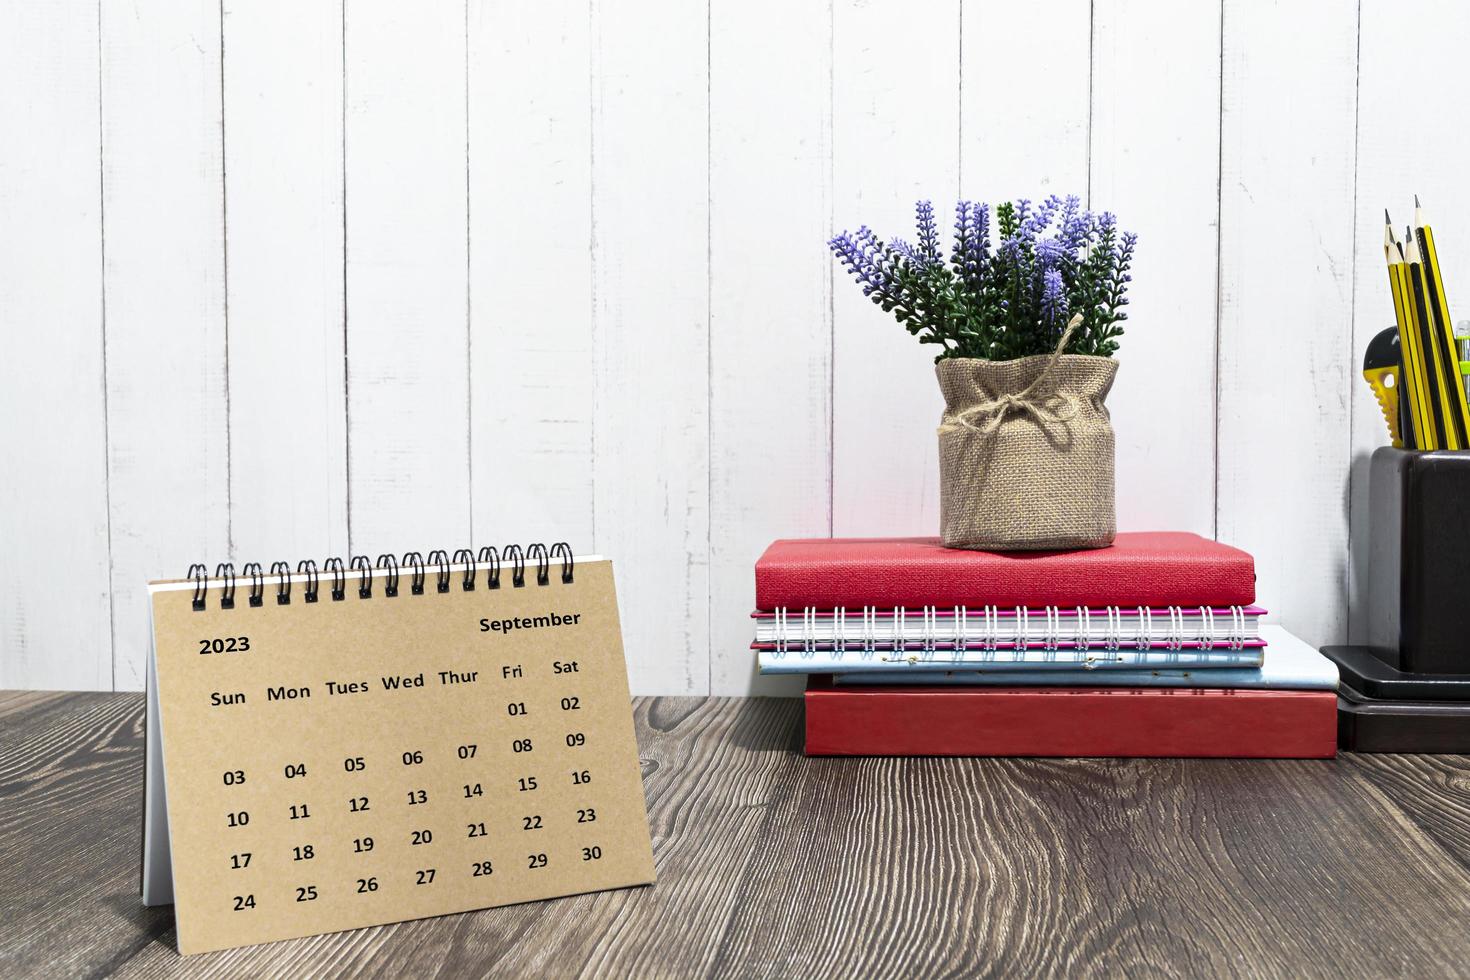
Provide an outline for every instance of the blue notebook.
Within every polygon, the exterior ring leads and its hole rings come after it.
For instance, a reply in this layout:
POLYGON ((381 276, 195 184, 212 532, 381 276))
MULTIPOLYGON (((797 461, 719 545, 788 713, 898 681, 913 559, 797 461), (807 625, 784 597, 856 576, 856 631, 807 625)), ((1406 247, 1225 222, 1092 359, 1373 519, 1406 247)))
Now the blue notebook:
POLYGON ((1107 669, 1054 668, 1030 669, 1019 665, 996 670, 873 670, 833 673, 835 685, 938 685, 1231 688, 1301 690, 1337 690, 1339 672, 1335 664, 1305 642, 1276 625, 1263 625, 1259 632, 1266 645, 1260 667, 1154 668, 1115 667, 1107 669))

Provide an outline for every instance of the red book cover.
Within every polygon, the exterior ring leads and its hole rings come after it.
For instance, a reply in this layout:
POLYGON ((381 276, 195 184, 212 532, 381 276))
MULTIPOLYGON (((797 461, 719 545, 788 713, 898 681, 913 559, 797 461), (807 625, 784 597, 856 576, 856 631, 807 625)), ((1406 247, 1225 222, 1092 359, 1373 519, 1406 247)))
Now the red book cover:
POLYGON ((1337 697, 1334 691, 1189 689, 833 687, 828 676, 812 676, 805 695, 806 754, 816 756, 978 756, 1332 758, 1337 748, 1337 697))
POLYGON ((984 552, 943 548, 937 538, 868 538, 779 540, 770 545, 755 566, 757 608, 790 608, 968 606, 1246 606, 1256 600, 1253 557, 1241 550, 1186 532, 1121 532, 1111 547, 1063 552, 984 552))

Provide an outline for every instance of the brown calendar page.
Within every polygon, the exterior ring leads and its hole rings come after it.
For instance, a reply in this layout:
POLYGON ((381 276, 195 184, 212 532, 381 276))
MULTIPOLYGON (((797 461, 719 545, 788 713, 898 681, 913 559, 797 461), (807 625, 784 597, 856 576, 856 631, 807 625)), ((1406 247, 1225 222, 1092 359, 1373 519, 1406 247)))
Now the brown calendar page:
POLYGON ((406 572, 397 597, 385 597, 382 577, 362 599, 354 571, 339 602, 323 580, 316 602, 305 602, 298 576, 288 605, 278 605, 275 584, 267 584, 261 606, 251 607, 241 587, 232 609, 220 608, 220 582, 210 579, 203 612, 193 609, 193 586, 158 583, 153 586, 156 688, 179 949, 189 953, 651 882, 654 871, 610 561, 577 561, 572 584, 553 573, 545 586, 528 576, 524 587, 489 590, 483 573, 474 591, 464 591, 456 572, 449 592, 438 592, 432 570, 422 595, 411 594, 406 572))

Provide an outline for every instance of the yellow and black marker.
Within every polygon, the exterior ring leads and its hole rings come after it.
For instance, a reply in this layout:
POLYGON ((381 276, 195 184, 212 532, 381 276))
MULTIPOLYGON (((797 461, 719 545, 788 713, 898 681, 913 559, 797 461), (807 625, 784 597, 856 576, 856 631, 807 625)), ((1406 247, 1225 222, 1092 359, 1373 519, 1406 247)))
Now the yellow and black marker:
MULTIPOLYGON (((1401 424, 1400 404, 1403 391, 1401 377, 1401 352, 1398 327, 1389 327, 1379 332, 1370 342, 1364 356, 1363 375, 1371 387, 1387 423, 1393 447, 1401 448, 1412 440, 1411 430, 1406 440, 1401 424)), ((1404 417, 1403 422, 1409 422, 1410 418, 1404 417)))

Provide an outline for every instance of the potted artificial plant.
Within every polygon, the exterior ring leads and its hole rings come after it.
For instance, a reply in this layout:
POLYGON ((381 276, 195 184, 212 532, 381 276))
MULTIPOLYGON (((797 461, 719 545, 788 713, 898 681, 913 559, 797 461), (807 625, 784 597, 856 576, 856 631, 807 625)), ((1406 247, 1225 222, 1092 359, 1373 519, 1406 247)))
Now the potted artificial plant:
POLYGON ((1037 205, 1025 199, 994 208, 996 244, 992 249, 989 207, 962 200, 955 208, 954 242, 947 257, 941 249, 933 206, 926 201, 917 204, 918 242, 883 242, 866 226, 830 239, 829 246, 873 301, 922 342, 940 346, 935 367, 946 404, 939 431, 942 541, 948 547, 993 550, 1030 550, 1103 547, 1115 538, 1114 438, 1105 401, 1118 368, 1115 359, 1136 235, 1119 231, 1113 214, 1083 211, 1078 198, 1052 196, 1037 205))

